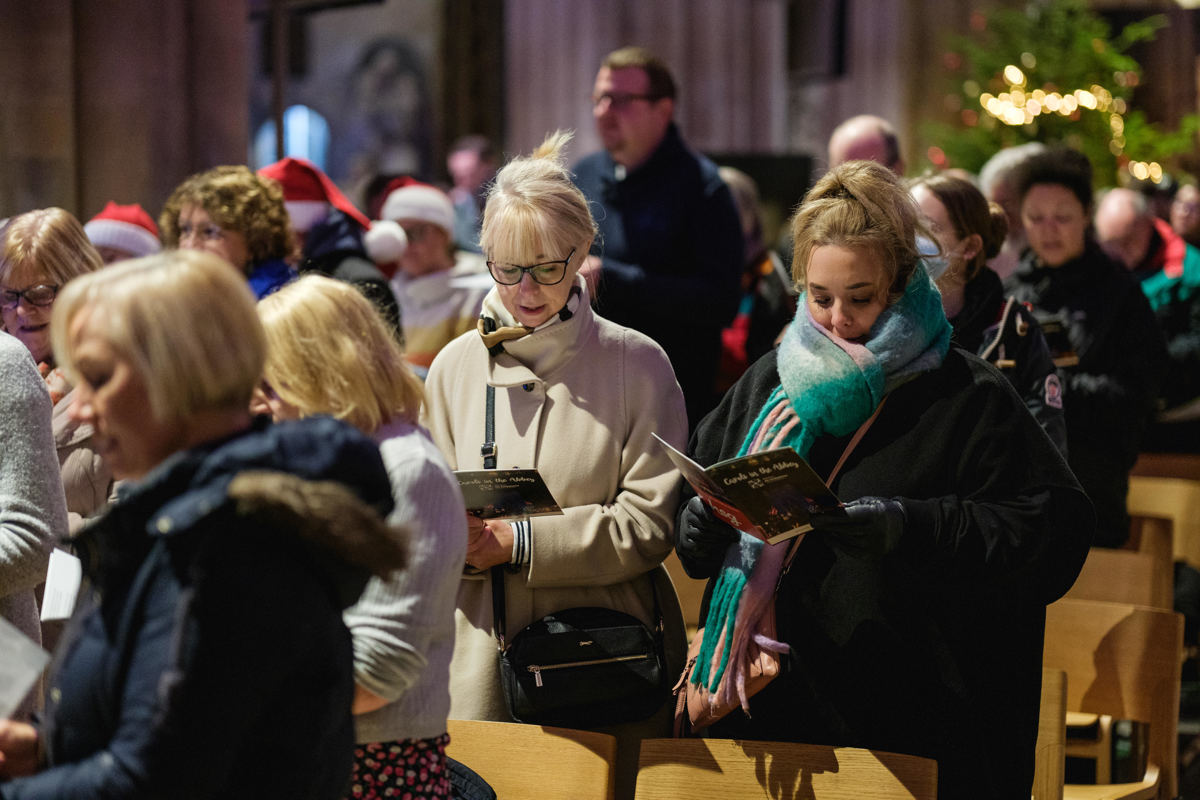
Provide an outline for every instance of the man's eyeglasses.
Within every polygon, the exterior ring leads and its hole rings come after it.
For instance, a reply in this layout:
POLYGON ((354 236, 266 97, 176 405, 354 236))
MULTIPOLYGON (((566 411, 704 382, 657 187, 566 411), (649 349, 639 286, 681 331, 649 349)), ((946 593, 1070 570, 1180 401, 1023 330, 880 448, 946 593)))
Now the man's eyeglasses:
POLYGON ((641 100, 651 102, 663 99, 658 95, 617 92, 609 92, 598 95, 594 95, 591 99, 594 109, 607 101, 609 107, 615 110, 623 110, 635 101, 641 100))
POLYGON ((29 305, 40 307, 50 306, 54 302, 59 286, 41 284, 22 290, 6 290, 0 291, 0 308, 7 310, 12 310, 16 308, 23 297, 29 305))
POLYGON ((487 261, 488 269, 496 282, 505 285, 515 285, 521 282, 527 272, 536 283, 544 285, 554 285, 560 283, 565 277, 568 264, 576 251, 573 247, 568 256, 562 260, 546 262, 529 266, 523 266, 501 262, 487 261))

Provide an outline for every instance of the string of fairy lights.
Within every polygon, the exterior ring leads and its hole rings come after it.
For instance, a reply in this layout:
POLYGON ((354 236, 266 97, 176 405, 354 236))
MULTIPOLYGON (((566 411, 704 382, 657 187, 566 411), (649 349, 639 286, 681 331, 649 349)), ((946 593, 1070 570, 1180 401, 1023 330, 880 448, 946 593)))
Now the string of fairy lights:
MULTIPOLYGON (((1062 92, 1053 87, 1029 89, 1025 71, 1015 64, 1008 64, 1003 71, 1003 79, 1007 85, 1007 90, 994 95, 983 91, 976 81, 969 80, 964 83, 964 92, 971 97, 977 97, 980 105, 986 113, 1005 125, 1018 126, 1032 124, 1040 115, 1057 114, 1063 117, 1071 117, 1081 110, 1105 114, 1111 135, 1109 149, 1115 157, 1121 157, 1126 146, 1124 115, 1127 110, 1126 101, 1099 84, 1062 92)), ((1125 167, 1134 178, 1159 183, 1163 177, 1163 169, 1160 163, 1129 160, 1125 167)), ((1113 77, 1123 88, 1137 85, 1137 72, 1117 72, 1113 77)), ((1028 71, 1036 67, 1036 59, 1031 53, 1022 53, 1021 63, 1028 71)))

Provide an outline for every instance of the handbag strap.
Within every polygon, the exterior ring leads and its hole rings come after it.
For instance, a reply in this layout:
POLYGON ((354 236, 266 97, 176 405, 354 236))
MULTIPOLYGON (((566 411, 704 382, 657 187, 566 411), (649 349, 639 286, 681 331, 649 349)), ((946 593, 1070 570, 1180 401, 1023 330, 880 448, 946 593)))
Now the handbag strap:
POLYGON ((495 407, 495 387, 489 384, 486 388, 485 423, 485 434, 484 441, 481 447, 481 455, 483 459, 484 469, 495 469, 497 463, 494 425, 495 407))
MULTIPOLYGON (((494 634, 501 652, 506 649, 506 606, 504 589, 506 565, 501 564, 490 568, 492 596, 494 634)), ((481 448, 485 469, 496 469, 495 420, 495 387, 489 384, 486 388, 485 415, 485 440, 481 448)), ((656 621, 653 633, 661 660, 663 656, 663 646, 665 626, 665 619, 661 609, 658 592, 652 575, 650 579, 651 584, 653 608, 653 617, 656 621)))
MULTIPOLYGON (((494 565, 490 570, 493 606, 493 618, 494 632, 502 652, 505 648, 506 612, 504 590, 504 577, 505 565, 494 565)), ((484 469, 496 469, 497 463, 495 437, 495 387, 488 383, 486 387, 484 441, 481 447, 484 469)))
POLYGON ((870 416, 859 427, 849 442, 826 480, 827 485, 832 484, 849 456, 859 443, 867 431, 879 415, 888 397, 885 396, 870 416))
MULTIPOLYGON (((887 399, 885 395, 872 414, 861 424, 847 444, 841 455, 826 480, 826 485, 832 485, 850 455, 860 442, 870 427, 878 417, 887 399)), ((799 544, 806 535, 802 534, 795 538, 784 561, 783 572, 787 571, 798 550, 799 544)))

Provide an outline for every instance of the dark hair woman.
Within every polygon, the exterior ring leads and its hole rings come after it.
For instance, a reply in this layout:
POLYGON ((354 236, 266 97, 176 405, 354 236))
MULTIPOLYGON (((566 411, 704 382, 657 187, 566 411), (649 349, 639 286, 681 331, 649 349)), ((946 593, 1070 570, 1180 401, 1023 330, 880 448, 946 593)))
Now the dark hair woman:
POLYGON ((1119 547, 1127 540, 1130 522, 1126 507, 1129 472, 1136 459, 1156 401, 1166 363, 1166 345, 1151 308, 1135 278, 1102 250, 1091 231, 1092 171, 1086 156, 1076 151, 1057 148, 1031 158, 1022 165, 1017 182, 1022 221, 1029 244, 1016 271, 1005 281, 1005 288, 1018 300, 1029 304, 1045 329, 1064 381, 1064 408, 1070 466, 1096 507, 1096 545, 1119 547))

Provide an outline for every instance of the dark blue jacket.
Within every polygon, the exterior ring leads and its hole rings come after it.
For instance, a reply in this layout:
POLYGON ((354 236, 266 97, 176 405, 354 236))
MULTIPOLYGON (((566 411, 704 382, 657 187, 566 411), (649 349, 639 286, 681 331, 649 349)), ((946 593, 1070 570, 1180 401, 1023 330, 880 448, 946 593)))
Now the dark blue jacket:
POLYGON ((575 181, 589 201, 600 207, 592 210, 600 232, 592 251, 603 258, 602 280, 594 301, 598 312, 607 319, 647 334, 662 346, 671 362, 686 399, 691 427, 715 404, 716 373, 720 355, 721 331, 733 320, 739 304, 743 246, 740 224, 732 196, 711 161, 688 150, 673 123, 661 144, 645 163, 618 181, 616 164, 606 150, 590 155, 575 165, 575 181))
POLYGON ((284 260, 270 260, 254 264, 247 276, 248 282, 257 300, 273 293, 296 277, 296 273, 284 260))
POLYGON ((384 273, 367 256, 363 243, 363 232, 355 221, 343 212, 333 209, 323 221, 313 226, 306 235, 300 273, 317 272, 352 284, 375 305, 397 338, 402 341, 400 310, 395 296, 384 273))
POLYGON ((233 478, 257 470, 339 482, 355 493, 341 492, 345 506, 326 510, 331 520, 365 501, 382 516, 392 507, 389 483, 376 446, 351 428, 325 417, 267 427, 264 422, 230 439, 173 455, 139 483, 128 486, 114 507, 76 540, 87 578, 77 611, 60 645, 49 688, 43 737, 48 749, 48 766, 36 775, 0 785, 3 798, 335 798, 343 796, 349 774, 354 739, 350 709, 354 688, 351 643, 340 614, 360 594, 368 573, 333 554, 331 538, 339 535, 319 513, 305 525, 274 512, 273 499, 250 501, 233 478))

